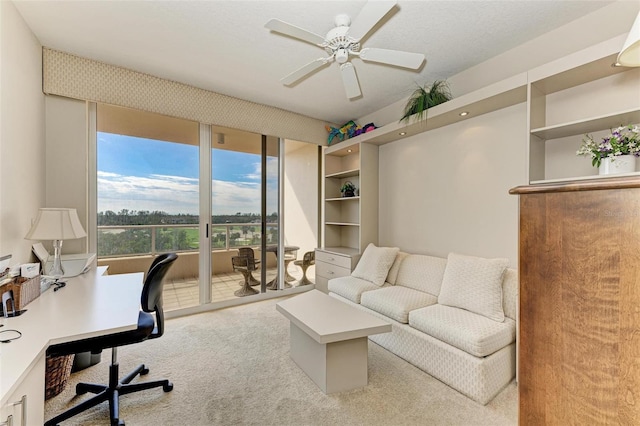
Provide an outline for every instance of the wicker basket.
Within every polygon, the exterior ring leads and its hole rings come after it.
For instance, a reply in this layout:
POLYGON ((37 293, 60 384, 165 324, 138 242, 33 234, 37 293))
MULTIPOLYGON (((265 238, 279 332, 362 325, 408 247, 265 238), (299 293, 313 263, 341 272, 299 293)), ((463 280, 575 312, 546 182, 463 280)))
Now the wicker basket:
POLYGON ((0 295, 7 291, 12 290, 15 303, 15 310, 22 310, 31 301, 40 296, 41 290, 40 283, 41 275, 36 276, 28 279, 23 277, 16 277, 12 282, 5 284, 0 287, 0 295))
POLYGON ((49 399, 57 395, 64 390, 70 375, 75 355, 71 355, 55 356, 47 355, 46 360, 45 387, 45 399, 49 399))

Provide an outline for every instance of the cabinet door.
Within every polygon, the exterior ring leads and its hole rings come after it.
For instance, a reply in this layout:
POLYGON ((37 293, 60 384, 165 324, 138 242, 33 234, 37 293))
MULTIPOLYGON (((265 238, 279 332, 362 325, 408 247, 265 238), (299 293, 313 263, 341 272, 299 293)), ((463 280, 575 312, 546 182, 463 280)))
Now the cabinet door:
POLYGON ((44 422, 44 398, 45 376, 45 355, 43 354, 22 382, 17 388, 9 397, 6 404, 0 408, 0 423, 7 421, 8 416, 12 416, 12 426, 35 425, 42 425, 44 422))
POLYGON ((520 196, 520 280, 519 421, 521 425, 612 424, 640 424, 640 364, 638 360, 640 312, 640 188, 631 188, 531 194, 520 196))

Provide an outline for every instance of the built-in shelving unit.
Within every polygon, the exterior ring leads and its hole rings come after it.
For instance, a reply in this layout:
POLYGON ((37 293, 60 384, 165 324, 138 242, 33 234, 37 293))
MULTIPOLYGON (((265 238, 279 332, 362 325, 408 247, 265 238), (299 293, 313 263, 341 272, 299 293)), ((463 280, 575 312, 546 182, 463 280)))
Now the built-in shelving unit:
POLYGON ((623 125, 640 123, 640 70, 636 68, 617 67, 613 66, 625 36, 620 36, 567 56, 529 71, 528 81, 529 183, 536 184, 591 179, 605 179, 612 176, 600 176, 597 169, 591 166, 590 158, 575 156, 585 134, 603 135, 613 128, 623 125))
POLYGON ((417 121, 410 119, 408 123, 393 122, 389 124, 330 147, 326 153, 330 153, 333 148, 343 147, 347 145, 356 145, 362 143, 382 145, 415 135, 424 132, 446 126, 454 123, 521 103, 526 102, 527 98, 527 73, 522 73, 517 75, 487 86, 478 90, 462 95, 442 104, 436 106, 429 109, 426 121, 417 121), (464 112, 468 112, 466 116, 460 116, 464 112))

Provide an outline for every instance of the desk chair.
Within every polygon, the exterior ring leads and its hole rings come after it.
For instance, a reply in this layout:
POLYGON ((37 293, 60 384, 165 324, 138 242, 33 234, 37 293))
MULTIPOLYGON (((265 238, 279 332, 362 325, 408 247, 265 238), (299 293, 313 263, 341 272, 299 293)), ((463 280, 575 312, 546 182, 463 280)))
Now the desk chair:
POLYGON ((71 342, 51 346, 46 353, 57 356, 89 351, 99 352, 103 349, 112 348, 112 362, 109 368, 109 385, 84 383, 77 384, 75 392, 79 395, 90 392, 96 395, 45 422, 45 426, 55 425, 103 402, 108 400, 109 404, 111 425, 124 425, 124 421, 119 419, 119 396, 134 392, 158 387, 162 387, 165 392, 173 390, 173 384, 167 380, 145 382, 129 384, 138 375, 145 375, 150 371, 143 363, 119 381, 119 366, 117 360, 117 347, 137 343, 162 336, 164 331, 164 318, 162 306, 163 278, 172 264, 178 258, 174 252, 158 256, 154 261, 145 279, 141 297, 141 303, 142 309, 139 315, 137 328, 133 330, 71 342), (153 315, 155 311, 155 322, 153 315))
POLYGON ((304 254, 302 260, 295 260, 294 264, 301 267, 303 272, 303 276, 301 280, 297 284, 298 286, 314 284, 307 278, 306 274, 307 270, 310 266, 315 264, 315 251, 309 251, 304 254))
MULTIPOLYGON (((255 254, 253 248, 249 247, 239 247, 238 250, 238 256, 245 257, 249 259, 248 265, 249 277, 249 283, 252 287, 260 284, 260 281, 255 278, 252 274, 252 272, 257 270, 259 265, 261 261, 255 258, 255 254)), ((245 285, 241 280, 240 285, 245 285)))

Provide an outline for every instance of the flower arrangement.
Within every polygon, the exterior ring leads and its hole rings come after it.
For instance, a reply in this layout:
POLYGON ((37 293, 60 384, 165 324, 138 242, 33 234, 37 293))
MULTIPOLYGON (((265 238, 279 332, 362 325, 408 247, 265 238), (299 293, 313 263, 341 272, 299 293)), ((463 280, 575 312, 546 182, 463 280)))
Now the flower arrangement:
POLYGON ((615 161, 615 157, 626 155, 631 155, 640 156, 640 127, 637 125, 621 126, 612 130, 610 135, 604 138, 598 143, 594 140, 593 136, 587 134, 584 138, 581 146, 575 155, 584 156, 591 156, 593 167, 599 167, 604 158, 611 158, 611 161, 615 161))

